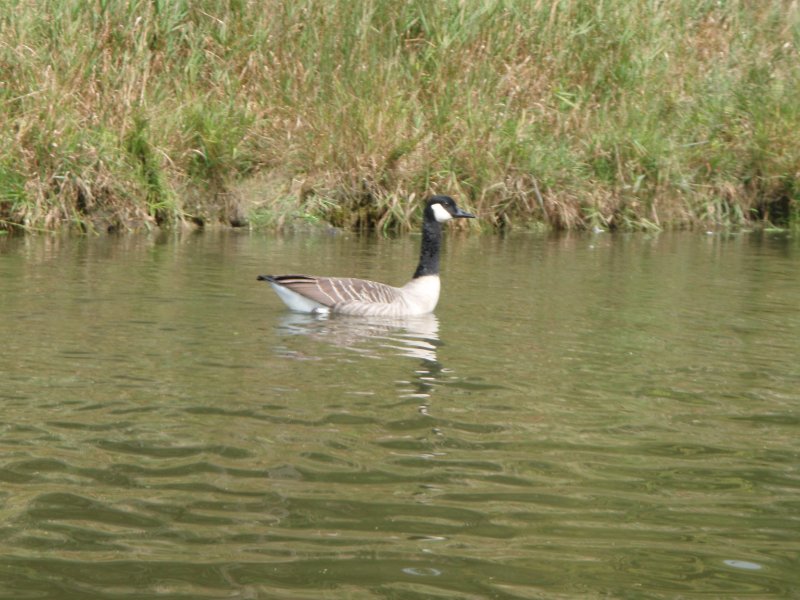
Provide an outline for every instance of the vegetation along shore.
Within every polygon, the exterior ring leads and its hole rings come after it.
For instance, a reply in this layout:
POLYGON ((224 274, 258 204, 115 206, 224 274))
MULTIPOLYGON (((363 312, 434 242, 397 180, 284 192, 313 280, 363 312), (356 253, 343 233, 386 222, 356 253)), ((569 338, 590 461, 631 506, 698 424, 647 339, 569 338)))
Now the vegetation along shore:
POLYGON ((800 4, 795 0, 548 0, 363 0, 93 0, 7 0, 0 4, 0 230, 50 230, 68 225, 88 232, 188 224, 278 227, 317 222, 341 227, 407 229, 420 220, 421 198, 432 192, 452 194, 486 226, 626 229, 797 223, 800 218, 800 4))

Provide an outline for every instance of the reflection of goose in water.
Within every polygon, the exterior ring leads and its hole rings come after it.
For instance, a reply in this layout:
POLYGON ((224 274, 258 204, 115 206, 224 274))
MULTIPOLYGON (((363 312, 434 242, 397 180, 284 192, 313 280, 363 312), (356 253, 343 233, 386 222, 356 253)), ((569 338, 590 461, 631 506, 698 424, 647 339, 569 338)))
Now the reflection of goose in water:
POLYGON ((436 353, 439 344, 439 323, 437 317, 432 314, 405 317, 381 318, 318 315, 289 313, 280 320, 279 327, 282 332, 297 335, 306 335, 338 347, 364 355, 377 356, 381 349, 389 349, 392 354, 434 362, 438 359, 436 353))
POLYGON ((416 359, 417 365, 408 379, 394 381, 401 402, 414 402, 420 414, 429 415, 429 402, 433 389, 442 385, 470 392, 483 393, 503 386, 488 384, 476 378, 463 378, 441 364, 437 357, 437 351, 444 344, 440 341, 438 318, 432 314, 409 317, 388 318, 384 317, 357 317, 341 315, 321 315, 294 313, 287 313, 277 322, 277 329, 287 344, 277 347, 278 354, 296 360, 321 360, 327 355, 326 351, 310 352, 306 343, 291 344, 291 336, 307 338, 341 350, 343 355, 347 353, 356 353, 361 357, 369 359, 399 357, 416 359))

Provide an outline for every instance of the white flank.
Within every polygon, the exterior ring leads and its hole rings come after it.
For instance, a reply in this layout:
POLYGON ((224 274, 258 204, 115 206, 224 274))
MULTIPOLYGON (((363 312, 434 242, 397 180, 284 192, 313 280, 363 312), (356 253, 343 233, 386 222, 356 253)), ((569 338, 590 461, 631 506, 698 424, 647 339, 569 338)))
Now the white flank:
POLYGON ((296 312, 311 313, 327 312, 328 308, 317 302, 303 296, 279 284, 273 282, 269 282, 272 287, 289 309, 296 312))

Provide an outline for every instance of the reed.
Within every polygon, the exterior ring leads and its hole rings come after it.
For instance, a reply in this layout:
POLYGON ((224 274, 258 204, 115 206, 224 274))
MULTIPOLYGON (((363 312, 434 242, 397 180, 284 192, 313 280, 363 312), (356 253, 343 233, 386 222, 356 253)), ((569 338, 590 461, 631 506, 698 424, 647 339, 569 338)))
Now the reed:
POLYGON ((790 0, 745 1, 521 0, 428 1, 264 0, 8 0, 0 4, 0 227, 55 228, 67 223, 83 229, 122 229, 190 222, 275 226, 320 220, 344 227, 410 228, 419 218, 419 199, 432 191, 451 194, 493 226, 651 228, 791 222, 800 212, 800 5, 790 0))

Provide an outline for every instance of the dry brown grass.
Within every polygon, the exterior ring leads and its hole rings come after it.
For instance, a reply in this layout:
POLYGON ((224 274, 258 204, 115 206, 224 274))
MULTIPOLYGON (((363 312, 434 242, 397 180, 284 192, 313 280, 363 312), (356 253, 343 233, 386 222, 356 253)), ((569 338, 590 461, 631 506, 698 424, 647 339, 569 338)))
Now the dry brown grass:
POLYGON ((800 9, 796 0, 638 3, 627 0, 537 2, 497 0, 474 2, 300 2, 99 0, 95 3, 18 0, 0 5, 0 218, 5 225, 50 229, 69 222, 84 229, 120 229, 185 222, 277 225, 323 219, 344 227, 406 228, 418 218, 419 199, 431 192, 451 193, 496 228, 540 223, 553 228, 609 227, 640 228, 745 223, 766 218, 782 222, 797 214, 800 194, 800 108, 800 9))

